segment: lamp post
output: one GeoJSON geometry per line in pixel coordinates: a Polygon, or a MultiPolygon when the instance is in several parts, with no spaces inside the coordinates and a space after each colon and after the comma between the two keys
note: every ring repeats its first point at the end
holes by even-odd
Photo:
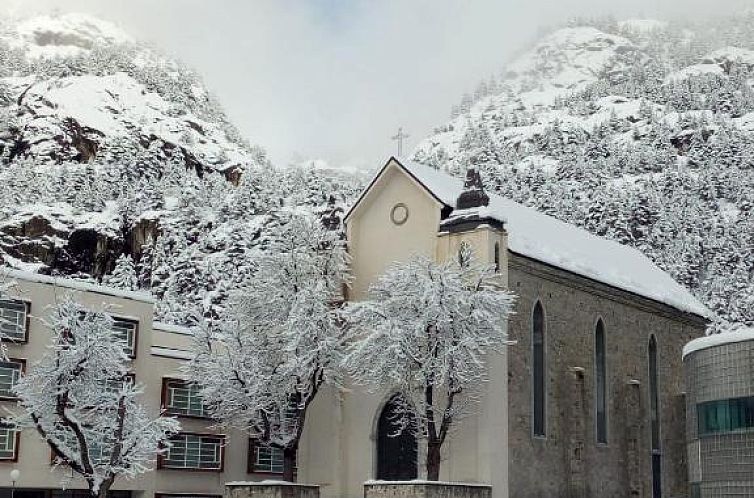
{"type": "Polygon", "coordinates": [[[11,498],[14,498],[15,488],[16,483],[18,480],[20,476],[20,472],[18,469],[14,469],[10,471],[10,479],[12,484],[11,493],[11,498]]]}

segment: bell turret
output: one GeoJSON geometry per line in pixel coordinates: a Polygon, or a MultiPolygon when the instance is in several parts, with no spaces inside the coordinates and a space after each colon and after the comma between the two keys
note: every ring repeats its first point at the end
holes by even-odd
{"type": "Polygon", "coordinates": [[[447,218],[440,224],[440,230],[454,233],[472,230],[483,224],[499,230],[503,230],[505,219],[489,208],[490,199],[485,191],[481,176],[475,168],[468,168],[463,189],[457,198],[455,207],[447,218]]]}

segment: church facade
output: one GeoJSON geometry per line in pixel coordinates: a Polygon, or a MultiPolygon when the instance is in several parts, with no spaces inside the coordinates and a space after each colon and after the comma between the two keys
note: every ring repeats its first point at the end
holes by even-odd
{"type": "MultiPolygon", "coordinates": [[[[477,206],[455,206],[461,192],[476,187],[419,164],[391,158],[345,217],[354,278],[348,297],[354,301],[364,298],[371,283],[391,264],[421,252],[441,260],[455,256],[461,242],[470,244],[479,258],[497,266],[502,282],[517,296],[515,309],[507,324],[509,338],[514,341],[505,354],[489,356],[490,381],[476,414],[461,421],[444,449],[441,480],[490,483],[494,498],[589,497],[619,496],[656,498],[688,495],[685,443],[681,353],[684,343],[702,335],[710,312],[638,251],[600,238],[493,194],[477,206]]],[[[423,477],[423,457],[412,437],[389,438],[385,422],[391,409],[389,388],[381,393],[367,393],[355,388],[339,393],[331,393],[316,402],[307,432],[329,443],[302,449],[299,468],[302,481],[321,483],[324,496],[360,496],[365,479],[402,480],[423,477]],[[312,450],[320,457],[312,462],[312,450]]]]}

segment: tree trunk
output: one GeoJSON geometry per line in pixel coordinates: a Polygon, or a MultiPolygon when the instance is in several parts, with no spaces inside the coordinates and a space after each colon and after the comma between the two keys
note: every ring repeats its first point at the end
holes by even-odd
{"type": "Polygon", "coordinates": [[[106,479],[101,483],[97,492],[90,488],[89,493],[91,498],[106,498],[113,483],[113,479],[106,479]]]}
{"type": "Polygon", "coordinates": [[[439,442],[429,441],[428,446],[426,467],[427,473],[427,480],[432,481],[438,481],[439,477],[441,458],[441,446],[439,442]]]}
{"type": "Polygon", "coordinates": [[[283,477],[282,475],[284,481],[293,482],[295,481],[295,477],[294,472],[295,472],[296,462],[297,448],[287,447],[283,449],[283,477]]]}

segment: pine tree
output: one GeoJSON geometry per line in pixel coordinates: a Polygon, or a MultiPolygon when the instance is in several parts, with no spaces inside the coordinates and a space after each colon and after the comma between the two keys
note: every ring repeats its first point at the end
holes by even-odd
{"type": "Polygon", "coordinates": [[[122,254],[117,260],[112,272],[103,278],[103,284],[108,286],[131,291],[139,289],[139,280],[137,276],[136,269],[133,260],[130,255],[122,254]]]}

